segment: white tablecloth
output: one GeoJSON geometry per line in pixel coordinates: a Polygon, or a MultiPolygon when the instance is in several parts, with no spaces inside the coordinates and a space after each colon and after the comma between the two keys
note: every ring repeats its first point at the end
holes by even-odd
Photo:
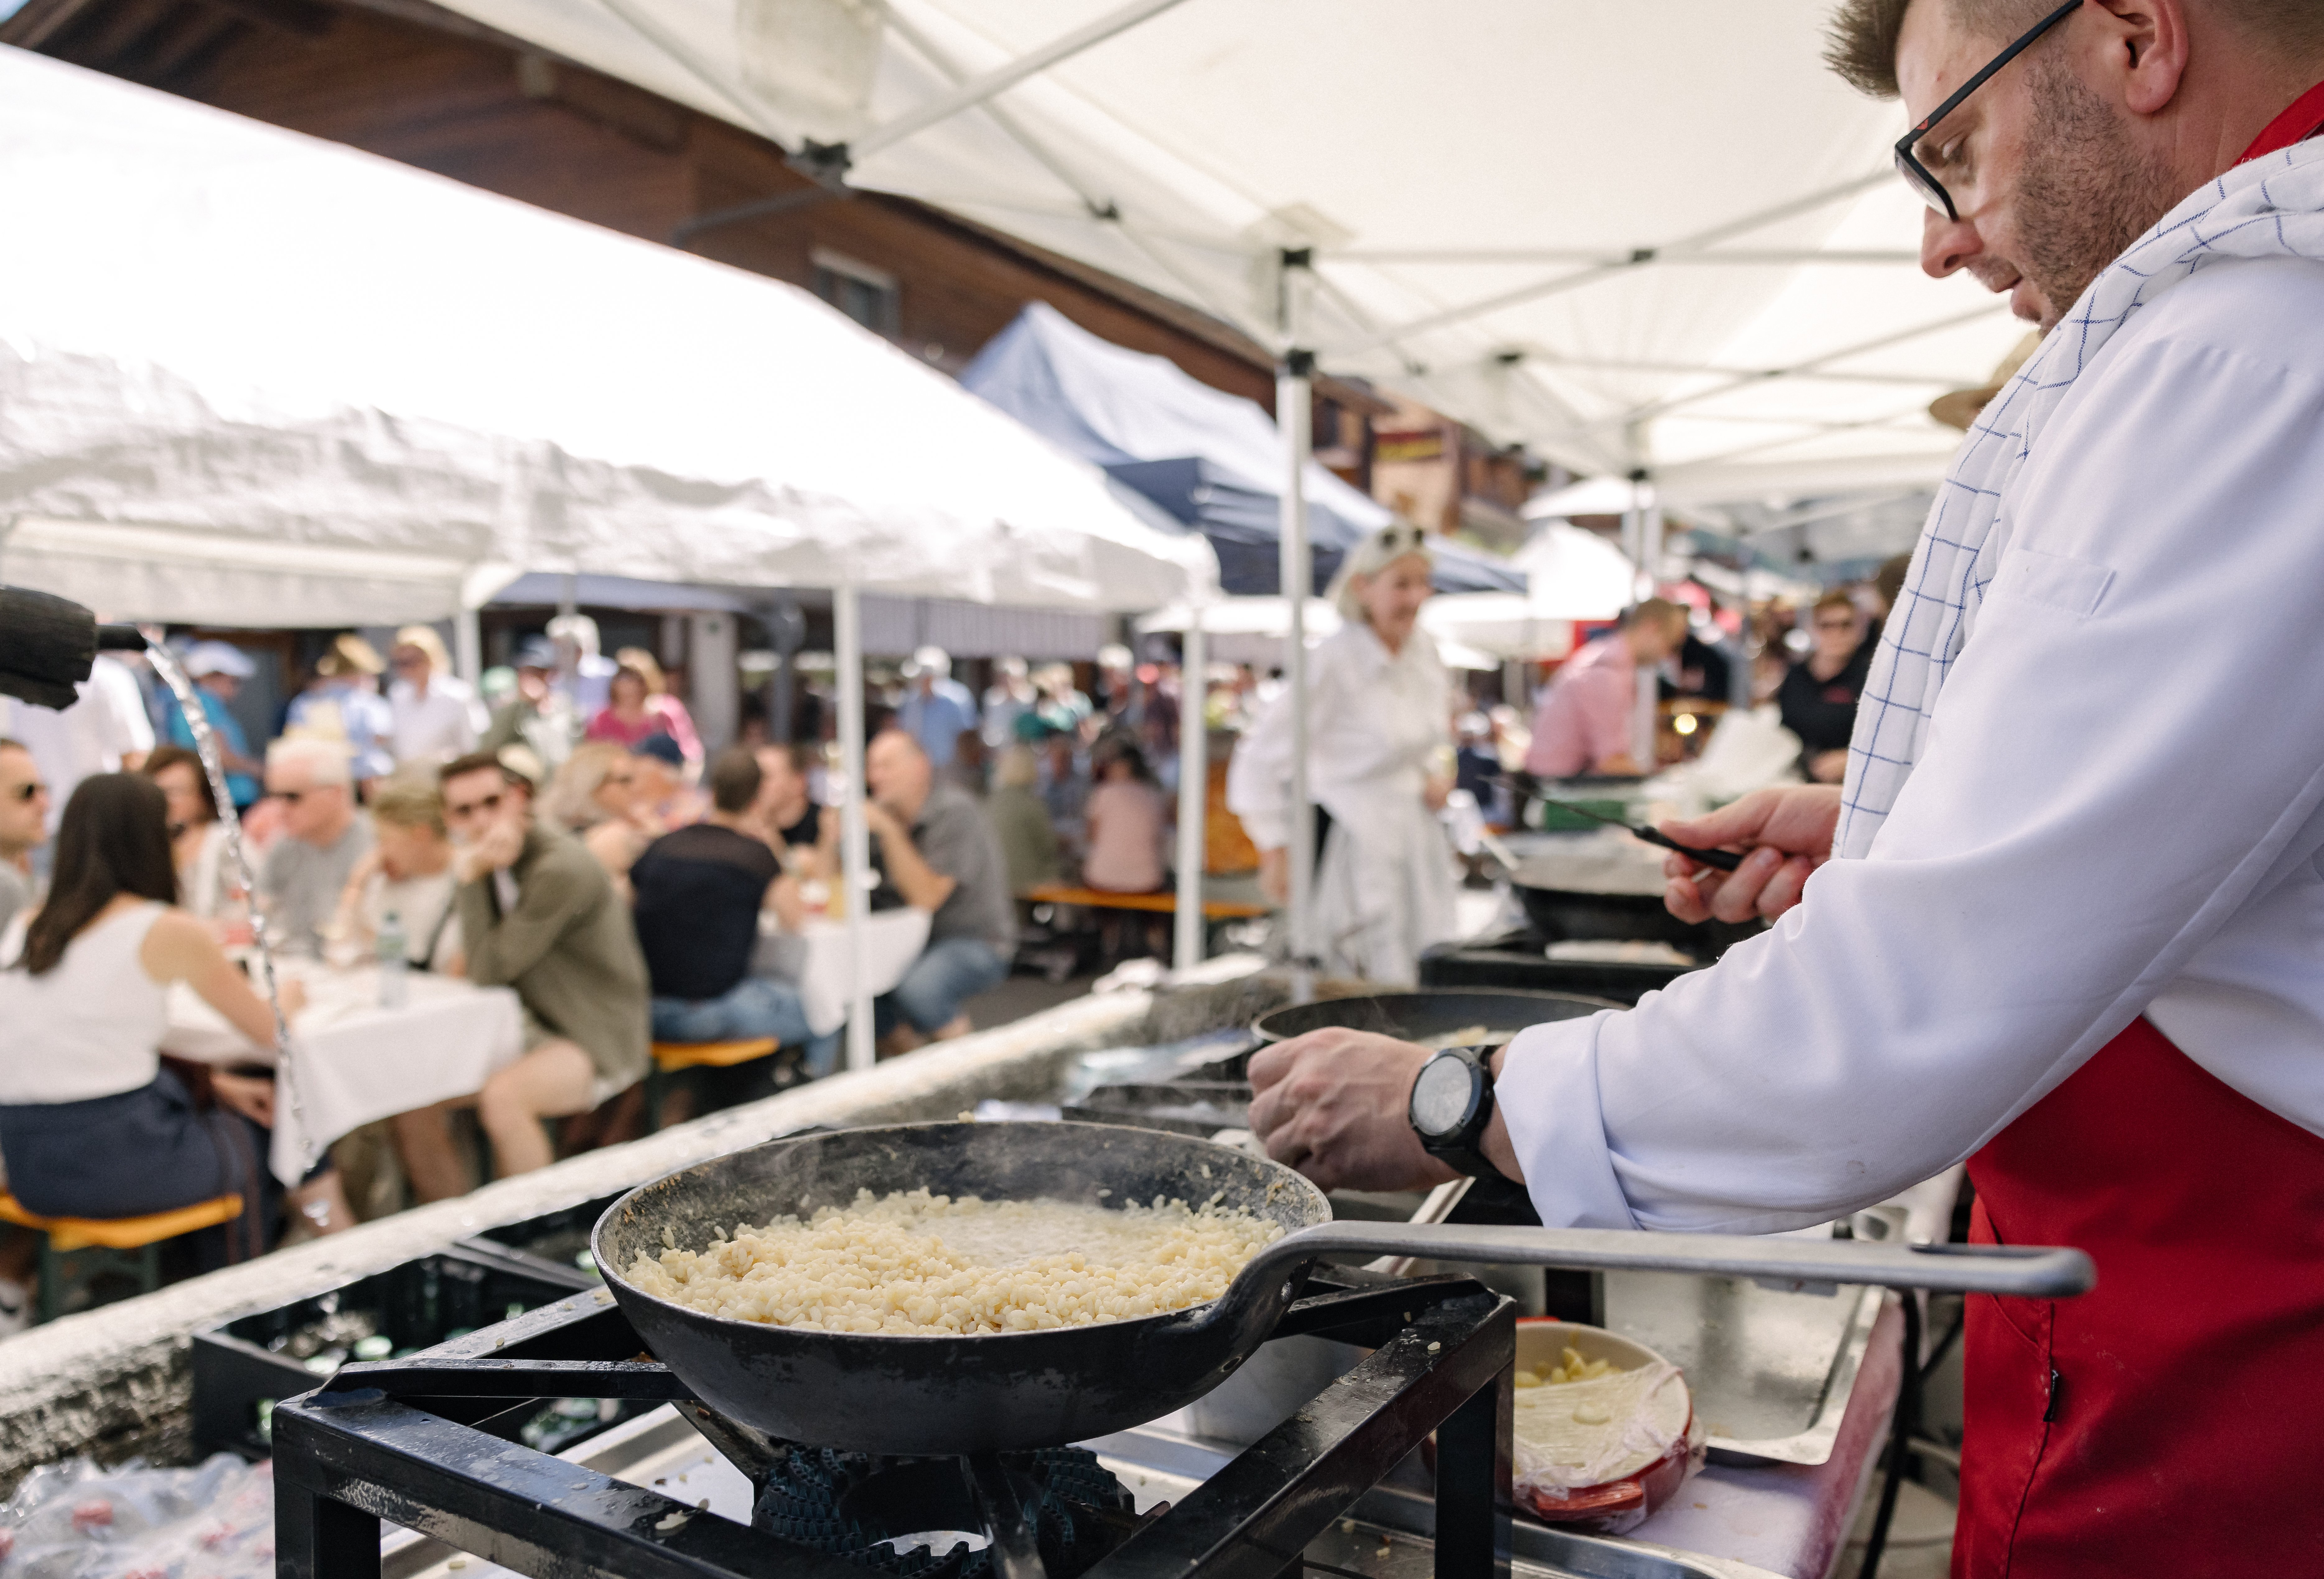
{"type": "MultiPolygon", "coordinates": [[[[810,1030],[818,1037],[835,1032],[846,1024],[851,992],[848,929],[844,921],[809,919],[798,934],[763,929],[772,925],[771,918],[762,918],[762,933],[752,964],[752,972],[790,981],[799,988],[810,1030]]],[[[931,917],[928,912],[912,908],[873,912],[863,918],[865,988],[875,996],[895,987],[926,946],[931,917]]]]}
{"type": "MultiPolygon", "coordinates": [[[[282,962],[280,974],[305,981],[310,1002],[292,1021],[290,1090],[278,1092],[269,1166],[286,1185],[297,1183],[336,1140],[365,1123],[479,1090],[490,1076],[521,1055],[520,1000],[512,990],[421,973],[409,974],[407,1002],[400,1010],[381,1009],[377,969],[333,970],[304,962],[282,962]]],[[[168,1026],[161,1050],[180,1057],[219,1064],[272,1062],[181,983],[168,993],[168,1026]]]]}

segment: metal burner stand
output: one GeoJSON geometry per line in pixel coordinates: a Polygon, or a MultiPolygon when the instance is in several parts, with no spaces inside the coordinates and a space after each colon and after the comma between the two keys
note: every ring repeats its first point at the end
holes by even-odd
{"type": "MultiPolygon", "coordinates": [[[[764,1484],[771,1446],[703,1408],[664,1367],[650,1359],[606,1292],[586,1292],[403,1360],[346,1367],[325,1389],[280,1405],[273,1413],[279,1573],[285,1579],[379,1579],[383,1519],[540,1579],[600,1574],[624,1579],[867,1579],[863,1568],[512,1443],[512,1435],[545,1399],[571,1397],[675,1403],[755,1484],[764,1484]]],[[[1372,1348],[1368,1359],[1170,1508],[1154,1513],[1086,1573],[1086,1579],[1272,1579],[1298,1573],[1304,1551],[1434,1431],[1437,1465],[1434,1556],[1435,1579],[1506,1579],[1509,1573],[1514,1303],[1462,1277],[1395,1279],[1333,1268],[1311,1277],[1273,1335],[1314,1334],[1372,1348]]],[[[995,1456],[963,1461],[989,1528],[996,1579],[1045,1579],[1015,1480],[995,1456]]]]}

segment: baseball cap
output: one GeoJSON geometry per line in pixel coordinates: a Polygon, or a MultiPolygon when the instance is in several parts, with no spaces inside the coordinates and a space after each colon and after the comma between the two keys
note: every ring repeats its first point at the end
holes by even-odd
{"type": "Polygon", "coordinates": [[[664,733],[657,733],[647,736],[632,748],[634,753],[651,756],[675,770],[683,770],[685,760],[682,749],[671,735],[664,733]]]}
{"type": "Polygon", "coordinates": [[[206,641],[196,643],[185,655],[181,665],[189,676],[197,679],[214,674],[221,674],[238,679],[248,679],[255,673],[255,663],[240,650],[223,642],[206,641]]]}

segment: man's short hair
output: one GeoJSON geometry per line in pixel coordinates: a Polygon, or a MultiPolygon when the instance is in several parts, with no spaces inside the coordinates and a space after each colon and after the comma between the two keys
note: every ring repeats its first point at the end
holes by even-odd
{"type": "Polygon", "coordinates": [[[764,776],[754,753],[748,748],[733,744],[719,751],[711,760],[706,776],[714,807],[719,811],[732,815],[748,810],[757,797],[764,776]]]}
{"type": "Polygon", "coordinates": [[[1853,617],[1861,612],[1852,596],[1845,590],[1835,587],[1827,590],[1817,598],[1812,607],[1812,615],[1820,614],[1826,608],[1833,607],[1844,609],[1853,617]]]}
{"type": "Polygon", "coordinates": [[[1626,629],[1642,624],[1655,626],[1668,632],[1683,632],[1691,617],[1683,605],[1662,597],[1650,597],[1635,605],[1623,614],[1621,623],[1626,629]]]}
{"type": "MultiPolygon", "coordinates": [[[[1839,76],[1861,91],[1877,97],[1894,98],[1901,95],[1895,70],[1896,43],[1910,0],[1842,0],[1830,20],[1825,60],[1839,76]]],[[[2312,0],[2207,0],[2217,15],[2253,47],[2307,58],[2324,49],[2324,7],[2312,0]]],[[[2056,6],[2057,0],[1920,0],[1923,4],[1944,4],[1960,24],[2000,44],[2025,32],[2056,6]]]]}
{"type": "Polygon", "coordinates": [[[317,786],[349,786],[352,781],[351,755],[346,744],[340,741],[307,737],[283,737],[273,742],[267,747],[265,762],[268,771],[280,768],[304,767],[311,782],[317,786]]]}
{"type": "Polygon", "coordinates": [[[479,771],[490,771],[499,773],[504,781],[531,791],[533,785],[530,780],[511,769],[497,754],[488,752],[475,752],[457,757],[444,764],[438,773],[437,781],[439,788],[457,778],[479,771]]]}

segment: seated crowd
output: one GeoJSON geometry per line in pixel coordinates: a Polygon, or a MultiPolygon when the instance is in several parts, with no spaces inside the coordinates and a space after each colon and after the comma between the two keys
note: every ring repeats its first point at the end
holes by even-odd
{"type": "MultiPolygon", "coordinates": [[[[289,712],[294,726],[254,755],[238,730],[227,743],[226,791],[245,810],[256,892],[241,890],[210,777],[189,744],[170,742],[71,786],[62,807],[31,751],[0,739],[0,1159],[17,1204],[42,1216],[116,1217],[161,1212],[233,1193],[246,1203],[242,1218],[198,1237],[208,1265],[262,1253],[281,1237],[348,1227],[355,1216],[329,1157],[288,1191],[268,1171],[275,1015],[245,972],[256,919],[277,952],[346,968],[401,947],[406,968],[512,990],[521,1008],[521,1051],[471,1094],[403,1113],[376,1128],[411,1201],[430,1202],[550,1163],[561,1149],[637,1132],[620,1101],[646,1077],[655,1043],[774,1041],[761,1090],[837,1067],[841,1030],[810,1023],[805,993],[761,941],[840,910],[840,818],[817,801],[822,750],[796,744],[704,750],[650,655],[624,650],[594,712],[576,700],[570,655],[539,639],[519,651],[512,688],[490,716],[448,673],[432,631],[400,632],[386,696],[376,683],[384,668],[357,637],[337,638],[289,712]],[[181,983],[250,1044],[248,1059],[222,1066],[167,1056],[170,993],[181,983]]],[[[1071,669],[1006,665],[982,708],[924,651],[910,690],[867,748],[865,815],[877,880],[867,908],[912,907],[930,916],[926,946],[874,1007],[882,1054],[968,1031],[967,1002],[1010,974],[1024,892],[1065,877],[1133,892],[1163,887],[1169,808],[1134,734],[1074,688],[1071,669]]],[[[23,1307],[32,1240],[0,1237],[0,1331],[23,1307]]],[[[203,709],[221,719],[248,662],[229,648],[201,664],[203,709]]],[[[295,1016],[306,1002],[299,980],[284,979],[281,1007],[295,1016]]]]}

